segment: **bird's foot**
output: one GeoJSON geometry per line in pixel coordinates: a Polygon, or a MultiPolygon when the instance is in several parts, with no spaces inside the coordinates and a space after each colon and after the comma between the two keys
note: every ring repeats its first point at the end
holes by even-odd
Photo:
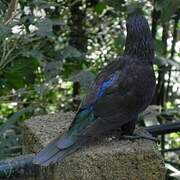
{"type": "Polygon", "coordinates": [[[134,133],[133,135],[124,135],[120,138],[122,139],[129,140],[144,139],[150,140],[155,142],[159,144],[160,143],[158,138],[150,136],[151,135],[138,134],[134,133]]]}

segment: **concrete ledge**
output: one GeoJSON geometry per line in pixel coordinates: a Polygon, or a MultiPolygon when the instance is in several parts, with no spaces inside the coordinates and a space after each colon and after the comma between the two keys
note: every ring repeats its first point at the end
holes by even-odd
{"type": "MultiPolygon", "coordinates": [[[[155,143],[151,141],[141,139],[133,141],[123,140],[119,141],[116,137],[109,137],[107,138],[101,139],[83,148],[77,152],[66,158],[60,163],[48,168],[41,168],[38,180],[45,179],[57,180],[61,179],[68,180],[165,180],[165,169],[163,161],[155,143]]],[[[36,152],[44,146],[48,144],[52,139],[63,132],[69,125],[74,116],[74,113],[56,113],[58,114],[42,116],[34,117],[29,120],[25,122],[24,129],[24,138],[23,149],[24,153],[29,153],[36,152]]]]}

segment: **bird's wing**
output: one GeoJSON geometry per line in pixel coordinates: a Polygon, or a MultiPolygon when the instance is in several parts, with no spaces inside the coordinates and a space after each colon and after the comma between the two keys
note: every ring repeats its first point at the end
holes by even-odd
{"type": "Polygon", "coordinates": [[[57,144],[57,145],[60,149],[64,149],[74,144],[75,141],[86,134],[86,130],[88,129],[95,124],[97,119],[95,116],[95,107],[97,103],[104,95],[105,91],[107,91],[107,89],[113,89],[119,78],[120,73],[121,72],[117,71],[115,72],[105,76],[104,74],[100,74],[97,78],[89,93],[81,105],[74,119],[67,132],[65,133],[64,138],[61,138],[57,144]]]}
{"type": "MultiPolygon", "coordinates": [[[[103,82],[104,84],[106,80],[107,81],[111,79],[114,74],[114,78],[118,79],[121,72],[122,67],[119,67],[122,65],[118,62],[120,61],[114,61],[104,68],[103,69],[97,76],[88,93],[86,96],[83,100],[79,108],[80,110],[83,109],[89,105],[95,102],[98,96],[98,94],[100,90],[101,87],[102,89],[103,82]]],[[[115,83],[114,79],[110,87],[106,87],[106,89],[111,88],[112,88],[112,85],[114,85],[117,81],[115,83]]]]}
{"type": "Polygon", "coordinates": [[[104,68],[103,69],[97,76],[88,93],[81,103],[74,119],[69,129],[70,129],[78,122],[76,121],[80,122],[80,119],[85,119],[81,121],[86,121],[86,119],[85,118],[78,118],[79,116],[81,117],[82,114],[88,114],[87,112],[94,110],[95,106],[99,100],[103,97],[106,91],[115,91],[115,87],[117,87],[120,80],[121,75],[121,71],[122,67],[119,66],[121,66],[120,61],[114,61],[104,68]]]}

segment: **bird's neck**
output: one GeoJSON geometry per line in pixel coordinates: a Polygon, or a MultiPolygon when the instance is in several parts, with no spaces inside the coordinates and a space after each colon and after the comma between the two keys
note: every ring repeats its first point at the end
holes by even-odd
{"type": "Polygon", "coordinates": [[[151,37],[149,37],[145,36],[147,37],[142,37],[138,38],[134,37],[135,38],[129,37],[127,37],[126,43],[125,50],[124,54],[127,55],[131,56],[135,56],[140,59],[142,59],[142,60],[147,62],[148,63],[153,64],[154,56],[154,50],[153,41],[151,37]]]}

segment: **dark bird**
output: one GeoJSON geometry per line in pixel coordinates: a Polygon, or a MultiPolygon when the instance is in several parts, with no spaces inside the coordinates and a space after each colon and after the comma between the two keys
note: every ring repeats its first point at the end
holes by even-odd
{"type": "Polygon", "coordinates": [[[65,157],[79,149],[93,137],[97,137],[108,133],[117,129],[121,129],[126,134],[132,134],[134,130],[136,121],[138,117],[138,114],[145,110],[151,101],[155,88],[155,77],[153,69],[154,52],[153,41],[147,20],[143,16],[135,15],[128,19],[126,26],[127,26],[127,36],[124,55],[104,68],[97,76],[89,92],[81,104],[72,123],[69,128],[62,137],[58,137],[54,140],[46,147],[39,152],[34,159],[34,163],[46,166],[61,160],[65,157]]]}

